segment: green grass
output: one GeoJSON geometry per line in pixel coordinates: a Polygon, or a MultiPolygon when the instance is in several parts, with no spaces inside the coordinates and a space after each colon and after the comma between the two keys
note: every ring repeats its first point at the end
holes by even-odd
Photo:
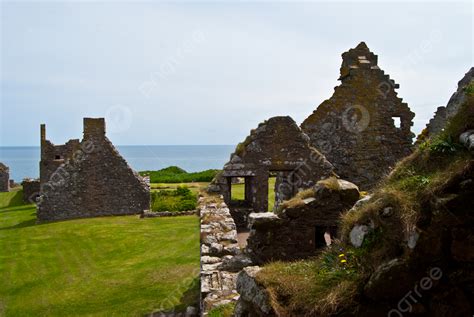
{"type": "Polygon", "coordinates": [[[188,187],[191,191],[197,194],[201,190],[207,188],[210,182],[191,182],[187,183],[152,183],[150,184],[152,191],[155,190],[176,190],[179,186],[184,186],[188,187]]]}
{"type": "Polygon", "coordinates": [[[21,205],[21,191],[7,193],[0,193],[0,316],[142,316],[158,309],[182,309],[197,302],[199,293],[197,278],[199,274],[199,219],[193,215],[174,218],[152,218],[140,219],[136,216],[105,217],[36,224],[35,205],[21,205]]]}
{"type": "Polygon", "coordinates": [[[184,211],[195,210],[197,207],[197,194],[185,186],[180,186],[175,189],[171,189],[155,191],[152,191],[151,196],[151,207],[152,211],[168,211],[172,212],[177,211],[184,211]]]}
{"type": "Polygon", "coordinates": [[[179,183],[202,182],[211,182],[216,175],[220,170],[207,170],[199,172],[195,172],[189,173],[182,169],[176,166],[172,166],[156,171],[145,171],[139,172],[140,175],[145,176],[150,176],[150,183],[179,183]]]}
{"type": "Polygon", "coordinates": [[[235,306],[235,303],[227,303],[229,304],[224,304],[216,307],[212,309],[208,312],[208,317],[231,317],[233,314],[235,306]]]}
{"type": "MultiPolygon", "coordinates": [[[[275,200],[275,184],[276,178],[274,177],[270,177],[269,179],[268,192],[268,211],[272,211],[274,206],[275,200]]],[[[233,184],[231,190],[231,194],[232,200],[244,200],[245,196],[245,184],[241,183],[243,184],[233,184]]]]}

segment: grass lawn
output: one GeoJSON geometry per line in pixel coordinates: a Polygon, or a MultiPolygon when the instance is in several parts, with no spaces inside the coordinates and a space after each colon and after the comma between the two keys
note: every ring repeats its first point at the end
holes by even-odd
{"type": "MultiPolygon", "coordinates": [[[[274,206],[275,200],[275,184],[276,178],[274,177],[270,177],[269,179],[268,192],[268,211],[272,211],[274,206]]],[[[232,193],[231,191],[232,200],[244,200],[245,194],[245,186],[242,182],[242,184],[238,184],[232,185],[232,193]]]]}
{"type": "Polygon", "coordinates": [[[36,224],[35,205],[21,205],[21,191],[0,194],[0,316],[141,316],[159,309],[182,309],[197,302],[199,294],[199,219],[195,216],[140,219],[136,216],[103,217],[36,224]]]}
{"type": "Polygon", "coordinates": [[[174,190],[178,187],[181,186],[185,186],[195,193],[197,193],[202,189],[206,188],[209,184],[209,182],[190,182],[188,183],[152,183],[150,184],[151,188],[151,190],[174,190]]]}

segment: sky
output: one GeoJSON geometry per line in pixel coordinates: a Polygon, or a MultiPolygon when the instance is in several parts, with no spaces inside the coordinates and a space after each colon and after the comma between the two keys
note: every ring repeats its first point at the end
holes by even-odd
{"type": "Polygon", "coordinates": [[[290,115],[299,125],[324,100],[330,98],[338,81],[342,53],[364,41],[379,58],[379,66],[399,84],[398,94],[416,114],[413,131],[418,134],[439,106],[446,105],[458,82],[473,64],[473,2],[317,2],[153,2],[139,1],[26,2],[1,1],[1,69],[0,146],[39,145],[39,124],[46,123],[48,139],[59,145],[72,138],[82,138],[82,117],[106,117],[107,136],[118,145],[235,144],[243,140],[258,123],[273,116],[290,115]]]}

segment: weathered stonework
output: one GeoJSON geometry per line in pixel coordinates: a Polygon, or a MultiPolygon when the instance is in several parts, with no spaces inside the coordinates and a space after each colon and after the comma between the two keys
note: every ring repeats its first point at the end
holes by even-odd
{"type": "MultiPolygon", "coordinates": [[[[243,142],[238,145],[229,162],[225,165],[222,174],[214,181],[213,186],[219,186],[225,201],[232,211],[234,207],[243,207],[256,212],[266,212],[268,208],[268,181],[271,174],[276,175],[275,195],[276,199],[275,208],[283,201],[293,197],[300,189],[312,186],[320,179],[333,175],[333,167],[325,157],[310,145],[308,136],[304,134],[291,117],[285,117],[274,117],[260,124],[243,142]],[[245,182],[245,201],[232,201],[231,196],[232,181],[236,178],[243,178],[245,182]]],[[[233,218],[238,218],[234,213],[233,218]]]]}
{"type": "Polygon", "coordinates": [[[0,162],[0,192],[8,192],[10,189],[9,173],[9,169],[7,166],[0,162]]]}
{"type": "Polygon", "coordinates": [[[338,226],[342,213],[350,209],[359,198],[359,190],[354,184],[340,179],[331,178],[319,182],[305,198],[296,197],[280,206],[283,210],[277,214],[273,213],[252,213],[249,217],[250,234],[247,243],[246,253],[251,257],[253,263],[260,264],[272,261],[283,260],[294,260],[314,256],[316,252],[327,245],[329,239],[337,237],[338,226]]]}
{"type": "Polygon", "coordinates": [[[239,255],[241,251],[237,243],[237,235],[236,226],[225,203],[221,202],[207,203],[204,198],[200,198],[201,229],[201,310],[204,316],[208,315],[209,310],[218,306],[237,301],[239,297],[236,291],[236,280],[237,272],[221,266],[229,259],[239,255]]]}
{"type": "Polygon", "coordinates": [[[425,129],[422,133],[418,138],[419,141],[423,141],[424,138],[430,138],[442,131],[445,127],[449,119],[455,116],[458,112],[461,106],[466,100],[466,90],[474,81],[474,67],[472,67],[458,83],[457,91],[453,93],[446,106],[438,107],[434,117],[430,120],[425,129]]]}
{"type": "Polygon", "coordinates": [[[36,203],[40,195],[40,180],[38,179],[24,179],[21,184],[23,188],[23,198],[24,202],[29,203],[36,203]]]}
{"type": "Polygon", "coordinates": [[[410,129],[413,124],[414,113],[410,111],[408,105],[398,98],[395,89],[399,87],[392,79],[381,70],[377,64],[377,56],[371,52],[363,41],[357,47],[342,54],[343,61],[340,70],[341,85],[337,86],[331,98],[325,101],[302,123],[301,128],[310,136],[312,145],[322,152],[335,168],[335,172],[342,178],[354,183],[363,189],[369,189],[383,177],[397,161],[411,153],[413,135],[410,129]]]}
{"type": "Polygon", "coordinates": [[[40,171],[41,197],[38,205],[37,216],[39,220],[54,220],[112,215],[138,214],[150,208],[149,188],[137,173],[132,170],[105,135],[105,122],[103,118],[98,119],[84,118],[84,135],[82,141],[72,140],[61,146],[55,146],[46,139],[44,124],[41,128],[41,156],[40,171]]]}

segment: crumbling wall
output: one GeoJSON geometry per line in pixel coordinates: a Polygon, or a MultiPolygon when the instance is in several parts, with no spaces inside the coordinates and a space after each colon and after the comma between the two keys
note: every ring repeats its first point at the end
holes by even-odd
{"type": "Polygon", "coordinates": [[[363,41],[357,47],[342,54],[343,61],[340,71],[341,84],[335,88],[334,93],[330,99],[324,101],[301,125],[302,130],[309,135],[312,145],[322,152],[335,168],[335,172],[342,178],[354,183],[363,189],[369,189],[383,177],[397,161],[411,153],[413,135],[411,129],[414,113],[410,111],[408,105],[398,98],[395,89],[399,87],[396,83],[377,66],[377,56],[371,52],[363,41]]]}
{"type": "Polygon", "coordinates": [[[23,188],[23,198],[24,202],[29,203],[35,203],[37,202],[40,195],[40,180],[38,179],[24,179],[21,184],[23,188]]]}
{"type": "MultiPolygon", "coordinates": [[[[111,215],[137,214],[149,209],[150,204],[149,189],[146,183],[128,165],[105,135],[105,122],[103,118],[98,119],[84,118],[84,139],[79,143],[74,140],[69,142],[63,147],[52,149],[42,132],[42,148],[44,144],[46,149],[42,149],[42,162],[47,163],[39,166],[47,169],[41,172],[41,196],[37,214],[39,220],[50,220],[111,215]],[[63,153],[65,158],[54,159],[63,160],[56,170],[50,174],[51,168],[50,161],[46,162],[45,157],[51,158],[53,153],[63,153]]],[[[53,166],[60,162],[52,162],[53,166]]]]}
{"type": "Polygon", "coordinates": [[[245,201],[239,203],[241,207],[248,207],[257,212],[266,212],[268,208],[268,180],[271,173],[276,173],[278,177],[276,196],[279,200],[276,205],[284,199],[293,196],[302,188],[307,188],[313,185],[320,179],[333,175],[333,167],[325,157],[310,145],[308,136],[302,132],[292,118],[287,117],[274,117],[262,123],[250,133],[246,140],[238,145],[230,160],[224,167],[223,172],[213,185],[219,185],[223,194],[225,202],[231,207],[236,205],[231,198],[232,178],[239,177],[245,179],[245,201]]]}
{"type": "Polygon", "coordinates": [[[277,214],[273,213],[252,213],[249,217],[250,234],[247,243],[246,253],[251,257],[253,263],[259,264],[279,260],[293,260],[305,258],[315,255],[317,250],[326,247],[325,234],[329,235],[334,239],[337,235],[337,227],[342,213],[351,208],[359,198],[359,191],[356,185],[346,181],[330,178],[330,179],[318,182],[313,191],[307,198],[296,197],[281,206],[283,210],[277,214]]]}
{"type": "Polygon", "coordinates": [[[453,117],[457,114],[459,110],[461,105],[466,101],[466,91],[473,82],[474,78],[474,67],[472,67],[459,82],[456,92],[453,93],[446,106],[438,107],[433,118],[430,120],[422,134],[418,137],[418,141],[422,141],[426,138],[430,138],[442,131],[445,127],[449,119],[453,117]]]}
{"type": "Polygon", "coordinates": [[[8,192],[10,189],[9,173],[9,169],[7,166],[0,162],[0,192],[8,192]]]}

